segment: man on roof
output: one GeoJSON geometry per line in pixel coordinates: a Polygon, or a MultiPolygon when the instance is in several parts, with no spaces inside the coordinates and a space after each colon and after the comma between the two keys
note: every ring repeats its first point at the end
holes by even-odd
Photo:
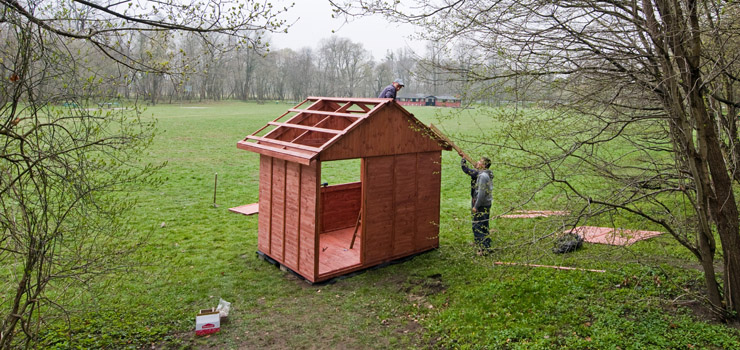
{"type": "Polygon", "coordinates": [[[401,79],[396,79],[382,91],[378,97],[379,98],[392,98],[395,102],[397,92],[401,90],[405,85],[401,79]]]}

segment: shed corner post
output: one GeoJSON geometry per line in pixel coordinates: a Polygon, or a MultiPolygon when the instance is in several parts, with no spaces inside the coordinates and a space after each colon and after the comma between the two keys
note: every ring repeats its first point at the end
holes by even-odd
{"type": "Polygon", "coordinates": [[[367,176],[366,172],[367,167],[367,163],[366,158],[362,157],[361,160],[361,169],[360,173],[361,189],[360,214],[361,218],[360,226],[360,265],[364,266],[365,262],[366,242],[365,238],[366,236],[366,226],[367,210],[366,212],[367,204],[366,182],[367,176]]]}
{"type": "Polygon", "coordinates": [[[314,257],[313,280],[316,281],[319,279],[320,255],[321,255],[320,241],[321,223],[322,225],[321,216],[321,161],[318,156],[316,159],[311,162],[315,168],[315,194],[316,192],[315,201],[314,236],[314,257]]]}

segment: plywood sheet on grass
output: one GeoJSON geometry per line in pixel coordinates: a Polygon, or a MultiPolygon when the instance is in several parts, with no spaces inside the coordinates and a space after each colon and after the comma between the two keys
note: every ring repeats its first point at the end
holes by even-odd
{"type": "Polygon", "coordinates": [[[579,226],[567,232],[579,234],[586,242],[611,245],[628,246],[633,244],[638,241],[643,240],[657,236],[664,232],[657,231],[633,230],[611,228],[607,227],[583,226],[579,226]]]}
{"type": "Polygon", "coordinates": [[[243,205],[237,207],[229,208],[229,211],[249,216],[250,215],[257,214],[259,211],[259,203],[253,203],[249,204],[243,205]]]}

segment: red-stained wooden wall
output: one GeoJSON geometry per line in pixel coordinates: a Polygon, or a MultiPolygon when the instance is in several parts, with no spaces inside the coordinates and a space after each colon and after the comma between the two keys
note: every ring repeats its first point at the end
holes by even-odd
{"type": "Polygon", "coordinates": [[[351,130],[339,140],[321,152],[321,161],[362,158],[433,151],[442,151],[438,141],[429,134],[425,134],[414,120],[404,117],[409,113],[394,103],[376,112],[360,126],[351,130]]]}
{"type": "Polygon", "coordinates": [[[356,182],[325,187],[321,187],[321,228],[320,232],[327,232],[349,227],[354,227],[356,224],[361,205],[361,182],[356,182]]]}
{"type": "Polygon", "coordinates": [[[364,192],[373,194],[364,197],[363,226],[363,265],[370,266],[438,247],[438,233],[441,174],[441,151],[363,158],[363,166],[364,192]]]}
{"type": "Polygon", "coordinates": [[[261,155],[260,160],[260,210],[258,226],[258,249],[291,269],[312,280],[318,275],[318,195],[317,197],[320,176],[318,162],[311,162],[309,166],[261,155]]]}

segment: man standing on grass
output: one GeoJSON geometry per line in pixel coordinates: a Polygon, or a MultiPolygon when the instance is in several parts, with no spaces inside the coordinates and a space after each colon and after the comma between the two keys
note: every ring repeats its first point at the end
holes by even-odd
{"type": "Polygon", "coordinates": [[[492,203],[492,180],[493,176],[490,169],[491,162],[489,158],[483,157],[475,164],[475,169],[468,168],[464,157],[461,163],[462,170],[471,178],[471,200],[472,222],[472,228],[474,236],[474,241],[480,255],[487,255],[490,251],[491,240],[489,236],[489,228],[490,210],[492,203]]]}
{"type": "Polygon", "coordinates": [[[401,79],[395,79],[389,86],[385,87],[378,97],[379,98],[392,98],[395,102],[397,92],[401,90],[405,85],[401,79]]]}

